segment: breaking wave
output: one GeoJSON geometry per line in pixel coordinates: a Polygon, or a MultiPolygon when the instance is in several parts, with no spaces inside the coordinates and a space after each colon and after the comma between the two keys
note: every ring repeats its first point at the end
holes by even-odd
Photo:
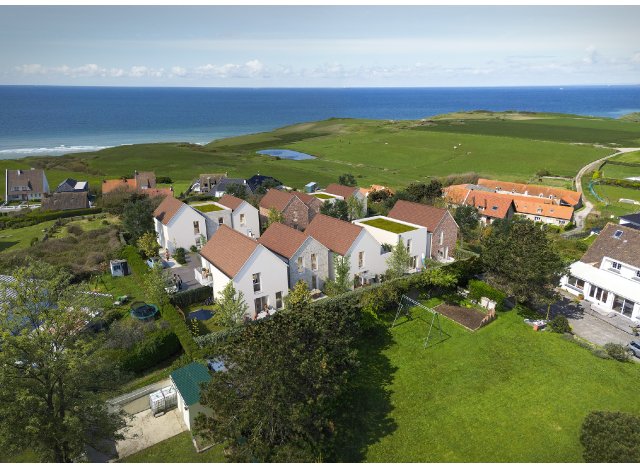
{"type": "Polygon", "coordinates": [[[101,150],[112,146],[99,146],[83,145],[69,146],[62,145],[54,147],[40,147],[28,148],[6,149],[0,150],[0,158],[33,156],[46,155],[61,155],[69,153],[88,152],[101,150]]]}

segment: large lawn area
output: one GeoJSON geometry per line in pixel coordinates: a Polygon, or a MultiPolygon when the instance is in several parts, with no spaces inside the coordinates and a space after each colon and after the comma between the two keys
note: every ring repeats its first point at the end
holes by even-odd
{"type": "Polygon", "coordinates": [[[591,410],[616,410],[640,413],[637,391],[640,375],[640,365],[633,363],[624,364],[595,357],[592,353],[551,332],[535,332],[514,313],[501,314],[496,321],[472,333],[445,318],[441,319],[446,340],[423,349],[429,318],[421,314],[392,328],[389,336],[367,344],[362,350],[359,387],[354,394],[352,413],[358,417],[356,439],[344,445],[351,450],[350,458],[380,462],[582,462],[579,429],[584,418],[591,410]]]}
{"type": "Polygon", "coordinates": [[[623,215],[640,211],[640,205],[618,201],[621,198],[640,201],[640,190],[609,185],[595,185],[594,188],[597,193],[602,197],[604,197],[608,204],[604,205],[605,209],[615,215],[623,215]]]}
{"type": "Polygon", "coordinates": [[[39,224],[21,228],[4,229],[0,231],[0,251],[10,251],[29,247],[34,238],[42,239],[44,235],[44,231],[53,225],[55,221],[47,221],[39,224]]]}
{"type": "Polygon", "coordinates": [[[224,462],[224,458],[221,446],[215,446],[202,453],[196,452],[191,440],[191,433],[187,431],[123,459],[119,462],[130,463],[209,463],[224,462]]]}

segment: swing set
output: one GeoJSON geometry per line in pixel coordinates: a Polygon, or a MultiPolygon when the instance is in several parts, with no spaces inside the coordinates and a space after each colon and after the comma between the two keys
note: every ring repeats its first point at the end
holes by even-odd
{"type": "Polygon", "coordinates": [[[393,322],[391,328],[394,327],[398,319],[402,316],[406,316],[408,320],[413,320],[411,313],[411,308],[418,308],[432,315],[429,324],[428,332],[423,344],[424,348],[427,348],[435,325],[437,329],[440,341],[442,341],[442,330],[440,322],[440,316],[437,311],[422,304],[403,294],[398,304],[398,308],[393,322]]]}

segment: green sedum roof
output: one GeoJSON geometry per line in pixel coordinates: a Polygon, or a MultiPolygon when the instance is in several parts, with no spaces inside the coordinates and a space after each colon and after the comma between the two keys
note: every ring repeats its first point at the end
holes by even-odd
{"type": "Polygon", "coordinates": [[[361,224],[368,225],[374,227],[397,234],[402,233],[409,231],[416,230],[417,228],[389,220],[378,218],[366,221],[362,221],[361,224]]]}
{"type": "Polygon", "coordinates": [[[194,362],[172,372],[170,376],[187,406],[190,406],[200,401],[200,385],[208,382],[212,379],[206,366],[202,364],[194,362]]]}

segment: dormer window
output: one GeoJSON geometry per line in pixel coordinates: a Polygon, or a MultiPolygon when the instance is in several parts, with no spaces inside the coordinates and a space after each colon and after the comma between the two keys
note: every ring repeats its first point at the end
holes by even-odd
{"type": "Polygon", "coordinates": [[[538,208],[537,211],[537,213],[542,213],[542,208],[538,208]]]}
{"type": "Polygon", "coordinates": [[[620,271],[621,267],[622,267],[621,263],[614,261],[612,261],[611,265],[611,269],[616,271],[620,271]]]}
{"type": "Polygon", "coordinates": [[[613,236],[614,238],[619,239],[620,239],[623,234],[623,231],[621,230],[616,230],[616,231],[613,236]]]}
{"type": "Polygon", "coordinates": [[[493,207],[492,205],[492,210],[497,210],[498,208],[498,206],[494,205],[493,207]]]}

